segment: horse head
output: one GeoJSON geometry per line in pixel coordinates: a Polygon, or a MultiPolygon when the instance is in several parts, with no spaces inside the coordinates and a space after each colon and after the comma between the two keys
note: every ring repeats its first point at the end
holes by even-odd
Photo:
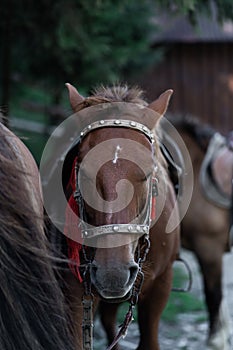
{"type": "MultiPolygon", "coordinates": [[[[167,90],[156,100],[147,106],[141,96],[141,92],[126,91],[125,86],[115,90],[99,89],[94,96],[84,99],[72,85],[67,84],[72,108],[80,119],[79,112],[101,104],[104,114],[108,114],[112,107],[116,110],[122,104],[130,105],[137,110],[138,116],[128,116],[128,112],[123,115],[119,115],[96,120],[86,124],[80,120],[85,126],[75,147],[76,191],[76,196],[82,223],[81,228],[84,247],[93,247],[94,253],[91,258],[90,269],[91,283],[102,298],[110,300],[128,298],[137,277],[144,248],[144,238],[148,237],[153,213],[153,191],[156,180],[156,169],[158,160],[156,155],[157,143],[154,130],[161,117],[166,111],[172,90],[167,90]],[[151,115],[147,121],[148,111],[151,115]]],[[[84,254],[88,255],[88,249],[84,248],[84,254]]]]}

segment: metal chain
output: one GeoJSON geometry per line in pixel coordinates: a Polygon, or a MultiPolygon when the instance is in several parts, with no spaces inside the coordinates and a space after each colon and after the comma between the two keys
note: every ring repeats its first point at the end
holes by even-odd
{"type": "Polygon", "coordinates": [[[140,251],[142,251],[142,256],[139,257],[138,262],[139,266],[139,270],[137,275],[136,280],[133,286],[130,299],[129,302],[129,308],[124,320],[117,335],[115,337],[113,341],[106,349],[107,350],[112,350],[115,345],[120,341],[120,339],[125,337],[127,333],[128,328],[130,324],[133,320],[133,311],[138,301],[138,299],[144,280],[144,274],[142,271],[142,264],[146,259],[150,246],[150,244],[149,235],[144,235],[144,240],[141,247],[140,251]]]}
{"type": "Polygon", "coordinates": [[[93,320],[93,296],[91,292],[90,270],[90,267],[91,263],[90,263],[85,266],[85,270],[83,274],[84,292],[82,303],[83,307],[83,315],[82,328],[83,346],[83,350],[93,350],[93,329],[94,325],[93,320]]]}
{"type": "Polygon", "coordinates": [[[141,270],[141,267],[137,275],[136,281],[133,287],[132,292],[129,303],[130,303],[128,311],[123,322],[120,326],[120,329],[118,333],[115,337],[112,343],[108,346],[106,350],[112,350],[115,345],[120,341],[120,339],[125,337],[127,333],[128,328],[130,324],[133,320],[133,311],[138,301],[138,297],[140,293],[144,279],[144,274],[141,270]]]}

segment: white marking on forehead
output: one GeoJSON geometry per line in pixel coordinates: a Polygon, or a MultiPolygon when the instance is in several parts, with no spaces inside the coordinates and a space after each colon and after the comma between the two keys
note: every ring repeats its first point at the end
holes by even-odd
{"type": "Polygon", "coordinates": [[[115,163],[117,162],[119,153],[122,149],[118,144],[115,151],[113,162],[112,160],[113,164],[117,164],[115,163]]]}

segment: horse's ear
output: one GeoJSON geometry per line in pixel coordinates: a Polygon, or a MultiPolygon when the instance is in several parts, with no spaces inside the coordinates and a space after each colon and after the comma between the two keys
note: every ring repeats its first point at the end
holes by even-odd
{"type": "Polygon", "coordinates": [[[168,90],[167,90],[163,93],[154,101],[148,105],[148,109],[149,108],[153,110],[162,116],[163,115],[165,114],[169,103],[170,98],[174,90],[170,89],[168,90]]]}
{"type": "Polygon", "coordinates": [[[69,93],[69,96],[70,104],[74,112],[76,112],[77,105],[81,103],[84,99],[84,97],[80,95],[75,87],[68,83],[65,84],[68,89],[69,93]]]}

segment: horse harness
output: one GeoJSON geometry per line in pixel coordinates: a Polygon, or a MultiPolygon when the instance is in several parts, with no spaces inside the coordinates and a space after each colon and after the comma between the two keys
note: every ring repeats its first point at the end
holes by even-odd
{"type": "MultiPolygon", "coordinates": [[[[212,169],[212,165],[215,160],[223,148],[228,147],[229,151],[233,151],[231,144],[228,145],[226,138],[217,132],[216,132],[211,139],[209,143],[207,151],[202,163],[200,171],[200,181],[202,192],[206,199],[216,206],[230,211],[229,232],[229,242],[228,246],[227,251],[230,251],[233,244],[233,178],[231,181],[231,185],[232,189],[231,192],[231,196],[229,196],[220,189],[215,179],[212,169]]],[[[222,173],[226,169],[221,169],[222,173]]]]}
{"type": "MultiPolygon", "coordinates": [[[[85,262],[79,267],[84,267],[82,274],[84,288],[83,305],[83,321],[82,325],[83,335],[83,350],[93,350],[93,295],[91,289],[90,269],[94,258],[94,248],[88,249],[84,242],[88,243],[88,239],[99,237],[104,235],[117,233],[126,234],[136,234],[140,236],[139,242],[136,253],[137,262],[139,266],[139,270],[135,281],[131,291],[131,295],[129,301],[129,308],[124,321],[118,333],[113,342],[106,350],[110,350],[116,345],[121,338],[125,336],[129,325],[133,318],[133,310],[138,300],[138,296],[141,290],[144,278],[142,270],[142,265],[145,260],[150,247],[149,233],[152,217],[155,219],[154,215],[155,205],[155,199],[158,194],[157,183],[157,178],[152,174],[149,180],[149,197],[143,211],[145,221],[141,224],[136,223],[103,225],[90,228],[85,222],[84,201],[80,189],[78,181],[78,165],[76,160],[75,169],[75,191],[73,195],[78,206],[81,231],[81,237],[84,243],[82,246],[82,254],[85,262]]],[[[129,120],[117,119],[113,120],[101,120],[90,124],[81,131],[79,139],[72,145],[71,149],[81,143],[83,138],[90,132],[98,128],[111,127],[122,127],[136,130],[144,134],[153,146],[154,140],[154,135],[148,127],[140,123],[129,120]]]]}

